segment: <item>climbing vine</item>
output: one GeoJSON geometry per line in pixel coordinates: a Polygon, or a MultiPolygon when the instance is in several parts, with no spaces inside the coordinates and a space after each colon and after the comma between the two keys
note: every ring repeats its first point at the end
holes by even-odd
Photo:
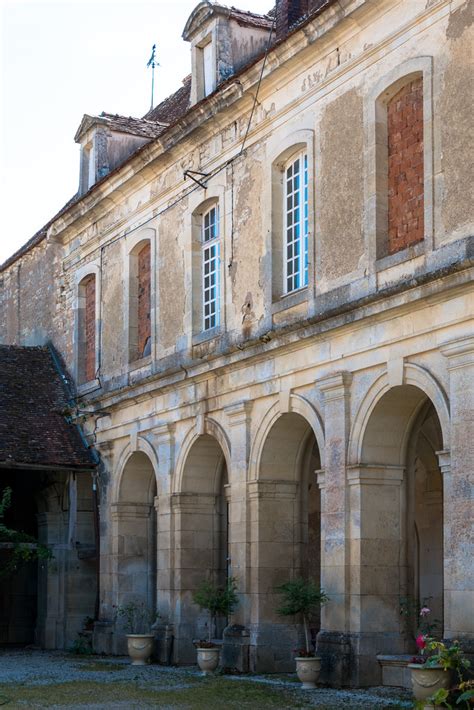
{"type": "Polygon", "coordinates": [[[7,551],[7,560],[0,568],[0,577],[4,577],[9,576],[17,572],[22,565],[35,560],[45,561],[52,559],[53,555],[51,550],[32,536],[22,532],[7,527],[4,522],[5,513],[11,507],[12,501],[12,488],[6,487],[3,491],[0,501],[0,548],[7,551]]]}

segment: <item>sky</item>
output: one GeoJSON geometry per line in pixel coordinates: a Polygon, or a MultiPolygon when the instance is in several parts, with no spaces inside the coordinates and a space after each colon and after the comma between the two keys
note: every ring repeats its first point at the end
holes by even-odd
{"type": "MultiPolygon", "coordinates": [[[[103,111],[130,116],[143,116],[150,107],[151,91],[151,70],[146,67],[153,43],[157,43],[157,58],[160,64],[155,76],[155,104],[176,90],[190,71],[190,46],[181,36],[186,20],[199,0],[13,0],[0,0],[0,155],[1,191],[0,264],[34,235],[77,191],[79,176],[79,146],[74,143],[74,136],[84,113],[96,115],[103,111]]],[[[226,4],[262,13],[271,9],[272,0],[228,0],[226,4]]]]}

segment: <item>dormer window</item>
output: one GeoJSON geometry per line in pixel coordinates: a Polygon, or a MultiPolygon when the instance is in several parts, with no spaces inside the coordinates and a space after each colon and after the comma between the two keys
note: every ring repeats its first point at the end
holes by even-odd
{"type": "Polygon", "coordinates": [[[206,96],[213,92],[215,88],[215,83],[216,76],[213,46],[212,40],[211,39],[202,47],[201,52],[202,69],[203,79],[204,96],[206,96]]]}
{"type": "Polygon", "coordinates": [[[95,158],[92,141],[84,149],[85,156],[84,157],[86,163],[87,177],[87,190],[95,183],[95,158]]]}
{"type": "Polygon", "coordinates": [[[191,13],[183,32],[183,38],[191,43],[192,75],[190,104],[193,105],[213,93],[217,87],[265,49],[274,20],[268,16],[238,10],[209,0],[202,0],[191,13]]]}

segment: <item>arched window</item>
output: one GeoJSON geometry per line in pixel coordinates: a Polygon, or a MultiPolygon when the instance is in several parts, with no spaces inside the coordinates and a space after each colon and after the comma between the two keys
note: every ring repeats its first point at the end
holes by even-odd
{"type": "Polygon", "coordinates": [[[78,303],[78,379],[79,383],[85,383],[94,380],[96,375],[96,278],[94,274],[89,274],[82,279],[79,284],[78,303]]]}
{"type": "Polygon", "coordinates": [[[309,298],[315,286],[315,231],[314,130],[302,128],[294,133],[283,136],[277,135],[272,140],[269,149],[269,169],[268,180],[265,186],[265,199],[272,208],[268,211],[268,231],[271,241],[271,288],[272,310],[275,313],[303,302],[309,298]]]}
{"type": "Polygon", "coordinates": [[[202,215],[201,241],[202,245],[202,310],[203,320],[202,327],[204,332],[220,326],[220,239],[219,206],[214,205],[202,215]]]}
{"type": "Polygon", "coordinates": [[[147,357],[151,354],[151,242],[147,239],[138,243],[130,253],[129,276],[129,357],[131,362],[147,357]]]}
{"type": "Polygon", "coordinates": [[[297,156],[293,156],[286,164],[284,172],[283,228],[284,242],[284,282],[283,293],[290,293],[308,285],[308,158],[306,152],[301,152],[297,156]]]}

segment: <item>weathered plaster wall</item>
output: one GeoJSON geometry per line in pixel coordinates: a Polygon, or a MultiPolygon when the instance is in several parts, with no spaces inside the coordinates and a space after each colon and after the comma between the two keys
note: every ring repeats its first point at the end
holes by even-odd
{"type": "Polygon", "coordinates": [[[185,294],[184,250],[190,246],[184,244],[184,220],[186,212],[186,201],[184,201],[160,217],[158,244],[158,265],[159,273],[158,284],[160,311],[159,318],[160,346],[166,351],[177,349],[182,349],[182,337],[184,333],[184,325],[185,309],[191,306],[190,292],[185,294]]]}
{"type": "Polygon", "coordinates": [[[472,48],[474,40],[472,3],[466,1],[450,15],[446,30],[446,44],[439,63],[443,66],[442,86],[435,107],[435,113],[439,121],[440,135],[441,168],[443,176],[442,205],[442,239],[448,239],[453,235],[458,235],[472,229],[473,223],[472,207],[474,200],[471,157],[474,151],[474,143],[472,127],[471,112],[474,96],[472,76],[473,54],[472,48]]]}
{"type": "Polygon", "coordinates": [[[331,102],[325,107],[319,129],[321,139],[321,161],[319,191],[316,187],[316,203],[320,221],[320,239],[319,244],[322,279],[326,289],[332,280],[357,269],[364,252],[362,225],[363,195],[363,184],[361,178],[364,167],[364,158],[363,107],[362,97],[356,89],[352,89],[331,102]]]}
{"type": "Polygon", "coordinates": [[[128,360],[127,343],[124,328],[125,306],[124,302],[123,263],[123,251],[121,242],[117,242],[104,250],[102,262],[102,313],[96,317],[101,317],[102,342],[101,361],[101,372],[114,372],[124,367],[128,360]]]}

